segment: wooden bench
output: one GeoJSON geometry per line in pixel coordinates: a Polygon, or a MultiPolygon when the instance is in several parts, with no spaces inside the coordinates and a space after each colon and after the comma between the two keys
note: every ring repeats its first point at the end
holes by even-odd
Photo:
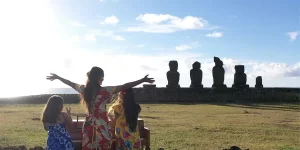
{"type": "MultiPolygon", "coordinates": [[[[74,129],[71,133],[70,131],[71,138],[73,142],[75,150],[81,150],[82,146],[82,128],[84,124],[85,120],[86,119],[79,119],[79,117],[86,117],[82,115],[74,115],[78,118],[77,119],[73,120],[74,129]]],[[[144,122],[143,120],[139,118],[138,121],[138,125],[140,134],[142,149],[149,150],[150,150],[150,130],[146,127],[144,126],[144,122]]],[[[116,150],[116,143],[115,139],[113,139],[112,150],[116,150]]],[[[114,135],[114,130],[112,130],[113,132],[114,135]]]]}

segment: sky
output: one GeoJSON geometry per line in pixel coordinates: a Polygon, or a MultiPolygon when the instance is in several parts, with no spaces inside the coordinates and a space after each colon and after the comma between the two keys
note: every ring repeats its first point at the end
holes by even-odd
{"type": "Polygon", "coordinates": [[[256,76],[262,76],[264,87],[300,87],[300,1],[294,0],[281,1],[277,0],[253,0],[249,1],[233,0],[187,0],[183,1],[165,0],[32,0],[11,0],[9,1],[0,1],[0,40],[1,96],[12,96],[43,93],[48,88],[68,87],[57,81],[48,81],[44,78],[51,73],[55,73],[76,83],[84,84],[86,80],[86,73],[94,66],[100,66],[105,72],[103,86],[119,85],[142,78],[147,74],[155,78],[157,87],[165,87],[167,83],[166,73],[169,69],[168,64],[169,60],[177,60],[179,65],[180,81],[181,87],[188,87],[190,83],[189,71],[195,61],[200,61],[203,74],[203,87],[211,87],[213,80],[212,75],[213,57],[217,56],[223,61],[225,70],[225,84],[230,88],[233,83],[235,65],[245,65],[245,72],[247,76],[247,83],[253,88],[256,76]]]}

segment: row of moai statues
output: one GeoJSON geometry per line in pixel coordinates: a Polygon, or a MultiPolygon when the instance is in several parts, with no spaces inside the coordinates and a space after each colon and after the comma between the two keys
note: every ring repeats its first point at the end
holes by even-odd
{"type": "MultiPolygon", "coordinates": [[[[228,87],[224,84],[225,70],[223,67],[223,62],[218,57],[214,57],[215,66],[213,67],[212,71],[213,79],[213,83],[212,87],[215,88],[226,88],[228,87]]],[[[173,60],[169,62],[169,66],[170,70],[167,73],[168,85],[165,87],[170,88],[180,88],[179,81],[180,77],[180,73],[178,71],[178,62],[174,60],[173,60]]],[[[202,64],[197,61],[193,63],[192,68],[190,71],[190,75],[191,83],[190,88],[203,88],[202,80],[203,74],[201,69],[201,65],[202,64]]],[[[235,67],[234,82],[232,86],[234,88],[249,88],[249,85],[245,83],[247,83],[247,75],[245,74],[245,70],[244,65],[236,65],[235,67]]],[[[256,83],[255,88],[263,88],[262,79],[261,75],[256,78],[256,83]]]]}

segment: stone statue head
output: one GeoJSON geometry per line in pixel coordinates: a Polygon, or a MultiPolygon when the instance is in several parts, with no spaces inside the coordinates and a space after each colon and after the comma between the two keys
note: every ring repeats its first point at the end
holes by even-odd
{"type": "Polygon", "coordinates": [[[223,66],[223,62],[217,57],[214,57],[215,66],[223,66]]]}
{"type": "Polygon", "coordinates": [[[169,60],[169,65],[170,71],[177,71],[178,69],[178,62],[174,60],[170,61],[169,60]]]}
{"type": "Polygon", "coordinates": [[[261,76],[257,76],[256,79],[256,84],[262,84],[262,77],[261,76]]]}
{"type": "Polygon", "coordinates": [[[244,73],[245,69],[244,71],[244,65],[235,65],[235,72],[238,73],[244,73]]]}
{"type": "Polygon", "coordinates": [[[201,63],[200,63],[197,61],[192,64],[193,69],[200,69],[201,67],[201,63]]]}

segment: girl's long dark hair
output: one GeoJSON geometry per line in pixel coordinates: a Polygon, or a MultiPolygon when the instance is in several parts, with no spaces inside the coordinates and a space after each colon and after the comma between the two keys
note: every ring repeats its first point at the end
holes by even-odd
{"type": "Polygon", "coordinates": [[[84,92],[82,98],[85,104],[87,109],[90,114],[93,113],[92,104],[91,102],[95,99],[95,97],[99,91],[101,87],[99,83],[99,79],[102,77],[104,77],[104,72],[101,68],[97,67],[93,67],[90,72],[87,73],[88,79],[86,85],[84,89],[84,92]]]}
{"type": "Polygon", "coordinates": [[[56,123],[58,116],[61,112],[63,107],[63,98],[57,95],[54,95],[49,98],[47,103],[44,109],[41,120],[43,121],[41,122],[48,123],[56,123]]]}
{"type": "Polygon", "coordinates": [[[129,129],[133,132],[135,132],[137,125],[138,120],[138,116],[141,110],[141,109],[140,105],[135,102],[134,97],[133,91],[132,88],[125,90],[125,93],[123,101],[123,106],[125,110],[124,109],[126,120],[127,125],[128,123],[129,129]]]}

